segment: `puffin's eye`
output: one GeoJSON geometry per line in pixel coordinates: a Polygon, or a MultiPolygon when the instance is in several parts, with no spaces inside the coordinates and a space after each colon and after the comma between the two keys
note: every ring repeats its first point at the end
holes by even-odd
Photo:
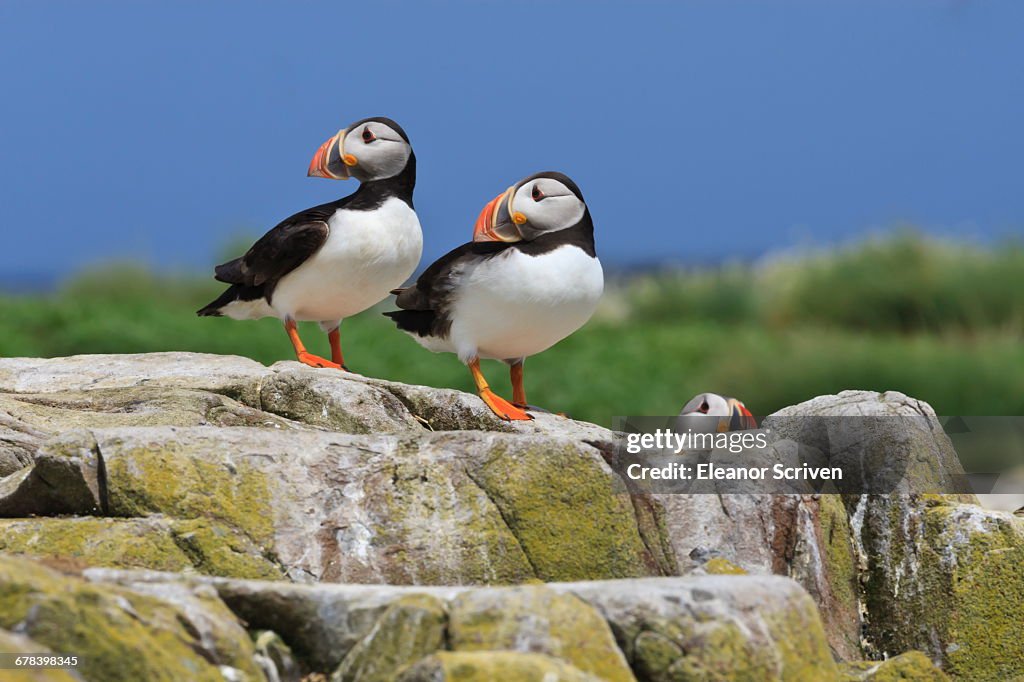
{"type": "Polygon", "coordinates": [[[367,127],[362,130],[362,139],[364,143],[369,143],[377,139],[373,132],[367,127]]]}
{"type": "Polygon", "coordinates": [[[705,414],[709,413],[709,406],[708,401],[704,400],[701,405],[698,409],[698,412],[705,414]]]}
{"type": "Polygon", "coordinates": [[[534,201],[538,202],[545,198],[546,196],[536,183],[532,189],[531,196],[534,201]]]}

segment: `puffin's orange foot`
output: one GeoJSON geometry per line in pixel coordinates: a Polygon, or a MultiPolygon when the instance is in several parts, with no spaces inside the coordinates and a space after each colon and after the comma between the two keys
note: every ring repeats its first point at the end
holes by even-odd
{"type": "Polygon", "coordinates": [[[496,415],[500,418],[507,421],[518,420],[533,420],[532,416],[523,410],[502,398],[494,393],[489,389],[485,389],[479,393],[481,398],[496,415]]]}
{"type": "Polygon", "coordinates": [[[343,370],[342,365],[335,363],[313,354],[304,351],[297,354],[297,358],[300,363],[316,368],[327,368],[343,370]]]}

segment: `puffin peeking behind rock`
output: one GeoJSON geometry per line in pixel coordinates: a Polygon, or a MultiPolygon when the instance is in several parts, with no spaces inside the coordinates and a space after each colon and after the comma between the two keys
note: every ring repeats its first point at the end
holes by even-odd
{"type": "Polygon", "coordinates": [[[363,119],[338,132],[319,147],[309,167],[308,176],[345,180],[353,176],[361,183],[356,192],[339,200],[302,211],[284,220],[255,243],[245,255],[216,267],[215,279],[231,285],[221,296],[197,312],[201,316],[226,316],[235,319],[281,318],[300,362],[313,367],[345,369],[341,348],[339,327],[342,319],[360,312],[383,300],[393,288],[405,282],[418,265],[422,250],[422,232],[412,203],[417,164],[407,135],[397,123],[385,117],[363,119]],[[307,352],[297,332],[296,321],[315,321],[328,334],[333,355],[330,361],[307,352]]]}
{"type": "Polygon", "coordinates": [[[475,224],[473,241],[456,248],[431,265],[411,287],[395,290],[399,311],[384,313],[429,351],[454,353],[469,367],[481,398],[499,417],[508,420],[533,419],[525,410],[527,402],[523,381],[524,358],[544,351],[582,326],[592,316],[603,290],[603,270],[596,256],[591,216],[579,188],[569,177],[555,171],[534,174],[509,188],[484,207],[475,224]],[[498,359],[510,365],[513,390],[512,404],[492,392],[478,366],[481,359],[498,359]]]}
{"type": "Polygon", "coordinates": [[[720,432],[754,429],[758,428],[756,420],[752,414],[742,402],[734,398],[724,396],[713,393],[702,393],[691,399],[682,409],[679,418],[711,416],[719,418],[715,429],[720,432]]]}

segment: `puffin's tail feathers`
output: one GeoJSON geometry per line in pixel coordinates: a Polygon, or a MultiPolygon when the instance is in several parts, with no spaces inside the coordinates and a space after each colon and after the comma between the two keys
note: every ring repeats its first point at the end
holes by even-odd
{"type": "Polygon", "coordinates": [[[434,335],[437,318],[435,312],[431,310],[396,310],[382,313],[392,319],[400,330],[422,337],[434,335]]]}
{"type": "Polygon", "coordinates": [[[225,308],[233,303],[240,302],[250,302],[263,298],[264,294],[263,287],[249,287],[242,285],[236,284],[229,287],[216,299],[197,311],[197,316],[208,316],[219,317],[225,315],[225,308]]]}

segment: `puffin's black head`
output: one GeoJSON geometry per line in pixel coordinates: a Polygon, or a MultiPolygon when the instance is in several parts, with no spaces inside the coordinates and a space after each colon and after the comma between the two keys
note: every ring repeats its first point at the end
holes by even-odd
{"type": "Polygon", "coordinates": [[[373,117],[360,120],[340,131],[319,147],[310,164],[308,176],[335,179],[347,179],[352,176],[362,182],[385,179],[398,175],[404,170],[413,152],[407,134],[397,123],[387,117],[373,117]]]}
{"type": "Polygon", "coordinates": [[[481,212],[474,227],[474,241],[500,241],[504,242],[531,241],[542,235],[574,227],[587,215],[587,206],[577,185],[567,176],[559,172],[547,171],[532,175],[512,186],[486,205],[481,212]]]}

